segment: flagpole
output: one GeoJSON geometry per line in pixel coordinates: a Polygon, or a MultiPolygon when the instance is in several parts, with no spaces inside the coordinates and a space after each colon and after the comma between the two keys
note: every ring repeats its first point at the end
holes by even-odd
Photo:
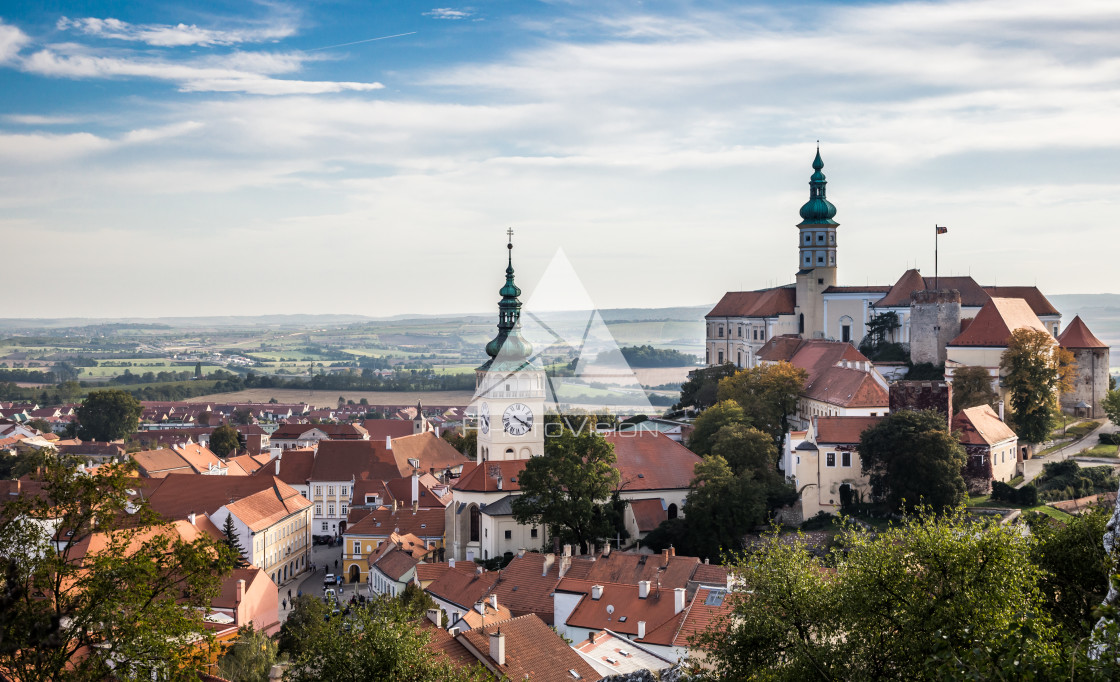
{"type": "Polygon", "coordinates": [[[935,223],[935,290],[939,289],[938,268],[938,250],[939,236],[940,232],[937,225],[935,223]]]}

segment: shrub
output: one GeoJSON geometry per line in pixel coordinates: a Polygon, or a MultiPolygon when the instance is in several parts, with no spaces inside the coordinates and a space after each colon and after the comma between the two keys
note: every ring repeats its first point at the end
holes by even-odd
{"type": "Polygon", "coordinates": [[[812,517],[803,522],[801,526],[801,530],[820,530],[831,526],[834,519],[833,515],[822,510],[812,517]]]}
{"type": "Polygon", "coordinates": [[[1016,502],[1024,506],[1036,506],[1039,502],[1039,497],[1038,490],[1034,484],[1029,483],[1018,489],[1012,488],[1015,492],[1017,498],[1016,502]]]}
{"type": "Polygon", "coordinates": [[[1011,502],[1016,491],[1012,486],[1000,481],[994,481],[992,484],[992,488],[991,499],[995,500],[1011,502]]]}

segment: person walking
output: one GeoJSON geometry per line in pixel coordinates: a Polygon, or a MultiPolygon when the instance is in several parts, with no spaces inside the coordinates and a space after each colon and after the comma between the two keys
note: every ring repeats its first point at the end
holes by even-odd
{"type": "Polygon", "coordinates": [[[283,601],[282,599],[282,604],[283,610],[287,610],[287,603],[288,603],[286,599],[284,599],[283,601]]]}
{"type": "Polygon", "coordinates": [[[288,600],[291,601],[292,595],[291,591],[289,588],[287,592],[288,598],[288,600]]]}

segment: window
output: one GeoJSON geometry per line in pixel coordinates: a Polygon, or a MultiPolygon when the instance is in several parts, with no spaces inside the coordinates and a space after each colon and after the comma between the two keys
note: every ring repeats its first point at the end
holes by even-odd
{"type": "Polygon", "coordinates": [[[721,338],[725,337],[724,336],[724,328],[722,325],[718,326],[718,336],[721,338]]]}
{"type": "Polygon", "coordinates": [[[740,339],[743,335],[743,329],[742,325],[739,325],[737,334],[740,339]]]}
{"type": "Polygon", "coordinates": [[[341,486],[340,492],[342,496],[348,496],[348,488],[347,486],[343,486],[342,488],[341,486]]]}
{"type": "Polygon", "coordinates": [[[817,242],[823,244],[824,242],[825,236],[824,238],[824,233],[818,233],[817,238],[817,242]]]}
{"type": "Polygon", "coordinates": [[[328,516],[332,516],[331,517],[335,516],[335,505],[333,504],[329,504],[328,507],[328,516]]]}
{"type": "Polygon", "coordinates": [[[315,488],[314,492],[315,496],[321,496],[322,492],[322,487],[317,485],[315,488]]]}
{"type": "Polygon", "coordinates": [[[822,264],[824,263],[824,259],[823,256],[818,256],[817,259],[818,264],[822,264]]]}
{"type": "Polygon", "coordinates": [[[509,540],[512,538],[512,534],[511,530],[505,530],[504,533],[504,539],[509,540]]]}
{"type": "Polygon", "coordinates": [[[851,325],[842,325],[841,330],[842,342],[851,342],[851,325]]]}
{"type": "Polygon", "coordinates": [[[537,538],[538,536],[538,529],[535,527],[531,529],[531,537],[533,538],[537,538]]]}
{"type": "Polygon", "coordinates": [[[807,244],[811,243],[811,236],[810,234],[806,234],[805,237],[805,241],[807,244]]]}
{"type": "Polygon", "coordinates": [[[830,452],[826,454],[826,467],[835,467],[836,463],[836,453],[830,452]]]}
{"type": "Polygon", "coordinates": [[[472,506],[470,510],[470,532],[469,537],[471,542],[477,542],[479,538],[480,512],[478,506],[472,506]]]}
{"type": "Polygon", "coordinates": [[[327,490],[327,494],[330,495],[334,495],[334,486],[328,486],[327,490]]]}
{"type": "Polygon", "coordinates": [[[737,365],[741,367],[742,365],[742,354],[740,350],[738,353],[737,351],[737,365]]]}
{"type": "Polygon", "coordinates": [[[851,452],[841,452],[841,467],[851,467],[851,452]]]}
{"type": "Polygon", "coordinates": [[[360,554],[361,552],[361,545],[360,541],[354,541],[353,544],[353,554],[360,554]]]}
{"type": "Polygon", "coordinates": [[[322,526],[321,530],[325,532],[328,531],[328,524],[325,520],[323,523],[322,521],[322,526]]]}
{"type": "Polygon", "coordinates": [[[347,504],[346,502],[342,502],[340,508],[340,515],[342,516],[346,516],[347,514],[347,504]]]}
{"type": "Polygon", "coordinates": [[[718,363],[723,365],[724,361],[724,353],[722,350],[718,352],[718,363]]]}
{"type": "Polygon", "coordinates": [[[316,504],[315,507],[315,515],[317,516],[321,516],[322,514],[322,505],[320,504],[316,504]]]}

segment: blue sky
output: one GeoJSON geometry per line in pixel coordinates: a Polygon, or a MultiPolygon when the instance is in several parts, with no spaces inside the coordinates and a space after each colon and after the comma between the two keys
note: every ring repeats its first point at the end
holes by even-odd
{"type": "Polygon", "coordinates": [[[504,228],[516,229],[518,277],[528,292],[561,245],[599,307],[647,307],[711,303],[725,291],[788,283],[796,269],[796,228],[816,141],[820,139],[831,200],[838,206],[840,283],[893,283],[907,266],[932,273],[933,224],[951,227],[941,243],[941,273],[970,273],[983,284],[1036,284],[1049,293],[1113,292],[1120,75],[1120,4],[1110,0],[823,3],[529,1],[448,5],[395,2],[19,3],[0,12],[0,243],[22,266],[9,272],[9,300],[29,302],[4,316],[87,316],[344,312],[369,315],[490,311],[502,279],[504,228]]]}

